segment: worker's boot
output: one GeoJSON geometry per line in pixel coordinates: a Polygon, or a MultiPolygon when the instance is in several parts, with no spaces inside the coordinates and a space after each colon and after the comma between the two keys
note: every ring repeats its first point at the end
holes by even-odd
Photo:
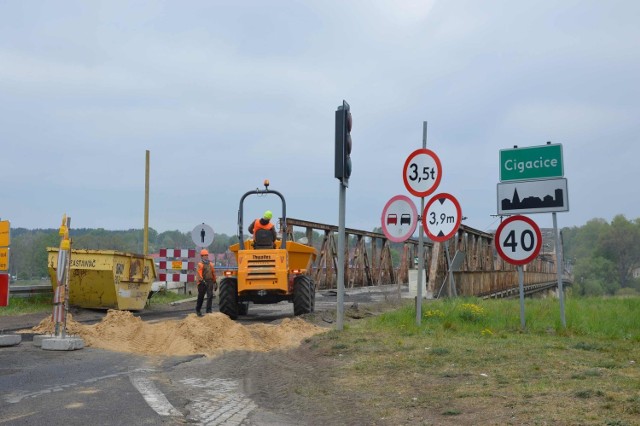
{"type": "Polygon", "coordinates": [[[202,317],[204,315],[200,312],[202,311],[196,311],[196,313],[198,317],[202,317]]]}

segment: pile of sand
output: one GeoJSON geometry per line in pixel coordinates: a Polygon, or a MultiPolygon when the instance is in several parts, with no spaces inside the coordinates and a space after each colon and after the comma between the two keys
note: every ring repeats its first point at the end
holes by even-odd
{"type": "MultiPolygon", "coordinates": [[[[182,320],[172,320],[153,323],[145,322],[128,311],[109,310],[101,322],[93,325],[83,325],[77,322],[69,315],[67,319],[67,334],[80,336],[85,341],[85,346],[123,352],[128,352],[145,355],[160,355],[179,356],[197,354],[203,354],[210,357],[219,355],[225,351],[240,350],[268,352],[272,350],[293,348],[298,346],[304,339],[327,330],[304,321],[298,318],[291,319],[287,318],[277,325],[256,324],[245,326],[235,322],[222,313],[212,313],[201,317],[191,314],[182,320]]],[[[50,317],[41,321],[39,325],[33,328],[33,332],[43,334],[54,332],[55,326],[50,317]]]]}

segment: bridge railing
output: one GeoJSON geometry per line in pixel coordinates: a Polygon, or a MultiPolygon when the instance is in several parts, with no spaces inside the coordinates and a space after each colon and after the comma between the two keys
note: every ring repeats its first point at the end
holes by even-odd
{"type": "MultiPolygon", "coordinates": [[[[494,234],[484,232],[461,224],[455,237],[449,240],[450,258],[459,252],[463,260],[453,274],[455,286],[445,285],[448,274],[448,266],[443,243],[432,242],[428,240],[424,242],[424,258],[427,277],[427,294],[435,295],[464,296],[473,296],[503,292],[518,285],[517,271],[515,266],[503,261],[496,253],[493,242],[494,234]]],[[[345,271],[345,284],[346,288],[395,283],[408,283],[409,270],[416,266],[419,241],[411,238],[401,245],[401,258],[398,266],[394,267],[390,243],[384,234],[347,228],[345,232],[346,236],[345,271]]],[[[293,239],[296,228],[305,228],[304,232],[309,244],[315,246],[319,252],[315,262],[311,266],[313,277],[319,289],[329,289],[336,288],[337,255],[337,226],[318,223],[291,218],[287,218],[287,229],[280,231],[287,232],[289,237],[293,239]],[[314,234],[320,234],[320,241],[314,241],[314,234]]],[[[547,254],[524,266],[525,286],[554,281],[556,274],[555,256],[547,254]]]]}

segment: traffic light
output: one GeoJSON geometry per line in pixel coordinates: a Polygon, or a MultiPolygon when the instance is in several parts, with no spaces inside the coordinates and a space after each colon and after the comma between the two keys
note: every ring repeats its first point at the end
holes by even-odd
{"type": "Polygon", "coordinates": [[[341,180],[344,186],[348,186],[348,180],[351,174],[352,169],[352,165],[350,156],[352,147],[351,131],[352,127],[352,118],[349,104],[343,100],[343,104],[336,109],[335,116],[335,177],[341,180]]]}

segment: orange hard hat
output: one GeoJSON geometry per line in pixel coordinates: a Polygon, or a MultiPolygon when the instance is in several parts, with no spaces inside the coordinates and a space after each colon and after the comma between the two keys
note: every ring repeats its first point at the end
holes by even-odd
{"type": "Polygon", "coordinates": [[[201,256],[208,256],[209,254],[208,250],[206,249],[202,249],[200,253],[201,256]]]}

